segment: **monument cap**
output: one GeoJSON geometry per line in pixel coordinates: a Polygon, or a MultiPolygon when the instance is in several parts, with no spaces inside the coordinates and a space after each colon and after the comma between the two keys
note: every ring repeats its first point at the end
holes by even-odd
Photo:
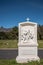
{"type": "Polygon", "coordinates": [[[26,21],[29,21],[30,19],[31,18],[26,18],[26,21]]]}

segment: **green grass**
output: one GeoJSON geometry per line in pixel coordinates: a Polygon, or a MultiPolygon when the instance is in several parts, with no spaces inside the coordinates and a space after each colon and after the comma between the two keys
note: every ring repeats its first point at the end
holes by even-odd
{"type": "MultiPolygon", "coordinates": [[[[17,43],[18,45],[18,41],[16,40],[0,40],[0,48],[17,48],[18,47],[17,43]]],[[[43,40],[38,40],[38,42],[39,46],[37,47],[42,48],[43,48],[43,40]]]]}
{"type": "Polygon", "coordinates": [[[43,59],[40,60],[40,62],[34,61],[26,63],[17,63],[16,60],[12,59],[10,60],[0,59],[0,65],[43,65],[43,59]]]}
{"type": "Polygon", "coordinates": [[[38,42],[39,46],[37,47],[42,48],[43,48],[43,40],[38,40],[38,42]]]}
{"type": "Polygon", "coordinates": [[[15,40],[0,40],[0,48],[17,48],[17,42],[19,41],[15,40]]]}

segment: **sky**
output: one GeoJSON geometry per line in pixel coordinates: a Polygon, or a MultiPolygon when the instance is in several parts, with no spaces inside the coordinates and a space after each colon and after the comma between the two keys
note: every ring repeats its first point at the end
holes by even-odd
{"type": "Polygon", "coordinates": [[[29,18],[31,22],[35,22],[41,25],[43,25],[43,0],[0,0],[0,28],[2,26],[6,28],[10,28],[15,26],[19,26],[17,25],[21,22],[26,22],[26,18],[29,18]]]}

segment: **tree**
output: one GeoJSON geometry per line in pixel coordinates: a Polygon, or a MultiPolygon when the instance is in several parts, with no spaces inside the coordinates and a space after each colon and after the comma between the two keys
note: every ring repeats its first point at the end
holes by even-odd
{"type": "Polygon", "coordinates": [[[38,39],[42,40],[43,38],[43,26],[39,25],[38,26],[38,31],[37,29],[38,33],[37,37],[38,35],[38,39]]]}
{"type": "Polygon", "coordinates": [[[0,32],[0,39],[7,39],[7,36],[5,32],[0,32]]]}
{"type": "Polygon", "coordinates": [[[18,27],[13,27],[11,32],[10,33],[12,37],[12,39],[18,39],[18,27]]]}

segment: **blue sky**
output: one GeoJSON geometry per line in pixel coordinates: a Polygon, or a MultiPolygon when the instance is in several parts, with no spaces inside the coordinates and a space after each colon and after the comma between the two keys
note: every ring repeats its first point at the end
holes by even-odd
{"type": "Polygon", "coordinates": [[[37,23],[43,25],[43,0],[0,0],[0,28],[2,26],[8,28],[15,26],[19,26],[18,25],[19,22],[23,22],[27,20],[25,19],[28,17],[31,19],[29,20],[37,23]]]}

